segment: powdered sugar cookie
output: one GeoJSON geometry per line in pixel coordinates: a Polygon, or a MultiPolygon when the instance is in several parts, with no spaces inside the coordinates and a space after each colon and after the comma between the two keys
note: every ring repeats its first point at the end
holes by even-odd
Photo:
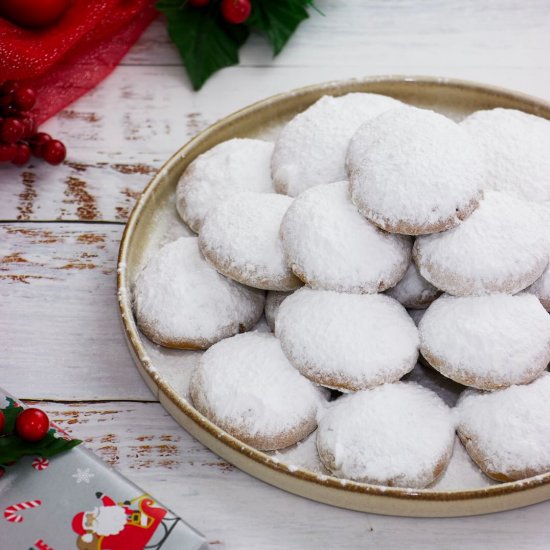
{"type": "Polygon", "coordinates": [[[287,447],[301,440],[316,428],[316,414],[321,401],[321,394],[310,381],[303,377],[292,367],[283,353],[277,339],[270,334],[252,332],[227,339],[213,346],[202,356],[190,382],[190,395],[196,409],[218,426],[240,440],[260,450],[273,450],[287,447]]]}
{"type": "Polygon", "coordinates": [[[204,218],[209,209],[220,200],[231,197],[236,193],[248,191],[266,193],[274,193],[271,177],[270,166],[274,143],[253,139],[237,139],[222,142],[198,157],[189,165],[179,180],[177,190],[176,205],[181,218],[198,234],[204,218]]]}
{"type": "Polygon", "coordinates": [[[465,297],[442,296],[429,307],[419,324],[422,354],[429,364],[444,375],[461,384],[485,390],[492,390],[516,384],[527,384],[543,372],[550,361],[550,317],[535,296],[524,293],[516,296],[496,295],[465,297]]]}
{"type": "Polygon", "coordinates": [[[281,304],[275,325],[275,332],[281,341],[282,348],[293,365],[306,377],[323,386],[344,391],[354,391],[398,380],[413,368],[418,356],[419,337],[416,326],[405,310],[398,302],[387,296],[379,294],[365,295],[339,293],[332,291],[319,291],[303,287],[291,295],[281,304]]]}
{"type": "Polygon", "coordinates": [[[453,295],[467,295],[503,292],[513,294],[525,288],[538,279],[548,264],[547,242],[534,209],[527,203],[509,195],[494,191],[487,191],[477,210],[459,226],[446,232],[417,238],[413,248],[413,256],[422,276],[437,287],[453,295]]]}
{"type": "Polygon", "coordinates": [[[403,276],[409,262],[412,243],[409,237],[385,233],[361,215],[351,201],[347,181],[319,185],[306,191],[296,198],[285,214],[281,226],[281,234],[286,262],[299,278],[313,288],[359,293],[373,293],[384,290],[396,284],[403,276]]]}
{"type": "Polygon", "coordinates": [[[281,221],[292,200],[288,197],[275,194],[239,193],[228,199],[218,202],[206,215],[199,236],[199,247],[206,258],[218,271],[235,280],[253,287],[269,290],[288,291],[298,287],[302,284],[294,275],[284,260],[279,231],[281,221]]]}
{"type": "Polygon", "coordinates": [[[469,455],[489,477],[501,481],[513,481],[523,479],[550,471],[550,380],[550,373],[544,373],[541,377],[527,385],[509,387],[503,390],[489,393],[474,391],[466,391],[461,398],[457,407],[458,427],[458,434],[469,455]]]}
{"type": "Polygon", "coordinates": [[[376,94],[360,93],[352,93],[338,97],[324,96],[307,109],[293,118],[283,129],[275,145],[272,160],[272,172],[275,189],[280,193],[295,196],[312,186],[342,180],[346,177],[344,163],[349,141],[361,123],[387,110],[403,104],[394,99],[376,94]]]}
{"type": "Polygon", "coordinates": [[[524,199],[536,201],[550,201],[550,121],[527,113],[510,109],[497,108],[492,110],[478,111],[467,117],[461,124],[478,144],[483,154],[487,175],[486,185],[490,188],[510,193],[524,199]]]}
{"type": "Polygon", "coordinates": [[[452,455],[455,428],[451,411],[435,393],[414,383],[395,383],[345,396],[332,403],[320,421],[317,436],[317,445],[320,457],[325,467],[338,477],[380,485],[415,488],[423,488],[434,482],[444,471],[452,455]]]}
{"type": "Polygon", "coordinates": [[[411,261],[404,276],[393,288],[387,290],[387,294],[401,303],[404,307],[414,309],[422,309],[428,307],[442,292],[435,287],[421,276],[415,263],[411,261]]]}
{"type": "Polygon", "coordinates": [[[363,124],[351,140],[347,165],[353,201],[363,215],[386,231],[414,235],[443,231],[457,225],[474,211],[480,199],[484,173],[480,155],[469,134],[455,122],[435,112],[411,107],[390,110],[363,124]]]}
{"type": "Polygon", "coordinates": [[[275,329],[275,322],[278,312],[279,308],[281,304],[292,292],[267,291],[264,312],[267,323],[273,333],[275,329]]]}
{"type": "Polygon", "coordinates": [[[197,246],[197,238],[183,237],[163,247],[151,257],[136,279],[134,287],[134,305],[137,322],[143,333],[154,342],[171,348],[192,349],[203,349],[224,338],[252,328],[261,316],[264,304],[264,292],[245,287],[219,274],[204,260],[197,246]]]}

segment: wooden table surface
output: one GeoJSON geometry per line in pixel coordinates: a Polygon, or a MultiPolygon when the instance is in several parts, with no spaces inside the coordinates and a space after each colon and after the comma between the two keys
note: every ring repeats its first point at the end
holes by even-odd
{"type": "Polygon", "coordinates": [[[454,77],[500,85],[550,99],[550,4],[549,0],[452,1],[428,0],[316,0],[325,17],[314,12],[275,61],[262,38],[254,36],[242,50],[241,65],[218,72],[198,93],[193,92],[161,20],[153,23],[108,80],[43,126],[69,146],[68,161],[56,168],[36,162],[22,168],[0,166],[0,385],[21,398],[38,401],[57,423],[85,441],[86,445],[173,509],[206,535],[212,548],[296,549],[337,548],[462,548],[548,548],[550,544],[550,502],[518,510],[476,518],[436,519],[392,518],[337,509],[293,496],[244,474],[205,449],[172,420],[147,389],[134,366],[121,332],[115,293],[116,256],[123,227],[137,196],[162,162],[194,134],[225,115],[258,99],[303,85],[334,79],[381,74],[409,74],[454,77]]]}

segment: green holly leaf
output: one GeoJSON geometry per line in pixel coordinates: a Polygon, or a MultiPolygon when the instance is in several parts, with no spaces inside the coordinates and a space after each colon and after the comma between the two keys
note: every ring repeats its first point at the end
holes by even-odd
{"type": "Polygon", "coordinates": [[[48,433],[42,440],[35,442],[26,441],[16,435],[9,435],[0,437],[0,465],[8,465],[13,462],[17,462],[21,458],[26,455],[37,456],[48,458],[70,449],[80,444],[82,441],[75,439],[71,440],[55,437],[55,430],[51,429],[48,433]]]}
{"type": "Polygon", "coordinates": [[[219,11],[219,7],[216,3],[212,3],[206,8],[195,8],[186,6],[181,0],[160,0],[155,7],[166,15],[169,35],[179,51],[194,89],[198,90],[211,75],[222,68],[237,64],[239,60],[238,51],[240,47],[246,40],[249,34],[248,28],[243,25],[230,25],[223,20],[219,11]]]}
{"type": "Polygon", "coordinates": [[[260,31],[265,34],[273,47],[274,55],[279,54],[302,21],[309,17],[305,6],[312,5],[311,0],[253,0],[252,5],[252,11],[250,17],[246,23],[251,27],[260,31]]]}
{"type": "Polygon", "coordinates": [[[15,429],[15,423],[18,416],[22,413],[24,409],[20,406],[15,404],[12,399],[8,408],[2,409],[1,410],[4,416],[5,424],[3,433],[8,434],[12,433],[15,429]]]}

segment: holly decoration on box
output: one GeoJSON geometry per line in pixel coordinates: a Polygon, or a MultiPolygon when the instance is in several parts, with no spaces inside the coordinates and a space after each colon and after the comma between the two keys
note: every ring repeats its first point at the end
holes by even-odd
{"type": "Polygon", "coordinates": [[[169,35],[179,51],[194,89],[198,90],[213,73],[222,68],[239,63],[238,50],[245,43],[251,31],[258,31],[266,36],[272,47],[275,56],[280,53],[300,23],[308,17],[307,7],[315,7],[312,0],[159,0],[155,6],[166,15],[169,35]]]}
{"type": "Polygon", "coordinates": [[[5,466],[13,464],[26,455],[38,456],[48,458],[70,449],[80,444],[80,440],[71,440],[63,438],[55,427],[51,427],[47,414],[36,408],[24,408],[8,397],[8,407],[0,410],[0,466],[5,466]]]}

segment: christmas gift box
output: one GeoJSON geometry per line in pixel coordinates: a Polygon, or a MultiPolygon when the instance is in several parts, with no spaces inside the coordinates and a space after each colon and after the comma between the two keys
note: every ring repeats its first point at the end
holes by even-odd
{"type": "Polygon", "coordinates": [[[208,547],[204,538],[172,511],[108,466],[101,460],[57,427],[49,425],[46,415],[35,409],[27,409],[0,389],[0,475],[0,549],[49,550],[143,550],[202,550],[208,547]]]}

